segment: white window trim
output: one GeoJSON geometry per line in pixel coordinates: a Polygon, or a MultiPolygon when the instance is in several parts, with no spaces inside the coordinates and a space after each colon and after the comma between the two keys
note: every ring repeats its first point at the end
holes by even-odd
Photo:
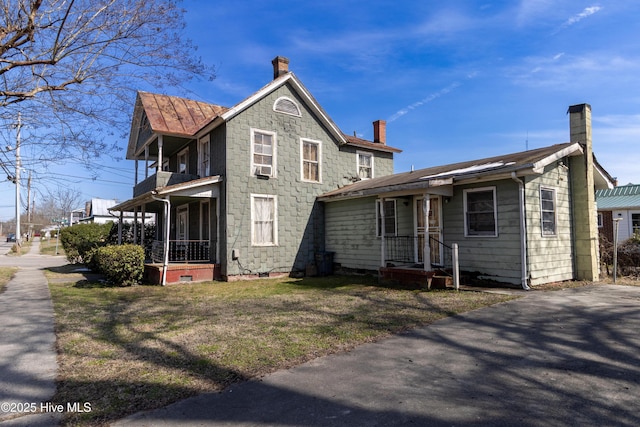
{"type": "Polygon", "coordinates": [[[322,183],[322,142],[318,140],[315,140],[307,138],[300,138],[300,165],[301,181],[305,182],[314,183],[322,183]],[[305,163],[304,155],[304,146],[305,142],[309,143],[316,144],[318,148],[318,175],[319,179],[315,180],[305,179],[304,174],[304,161],[305,163]]]}
{"type": "Polygon", "coordinates": [[[202,178],[208,176],[210,176],[211,172],[211,150],[210,137],[211,136],[207,135],[200,139],[198,143],[198,175],[202,178]],[[208,146],[208,164],[207,166],[208,170],[206,171],[203,170],[203,162],[205,154],[204,149],[205,146],[208,146]]]}
{"type": "Polygon", "coordinates": [[[278,208],[277,195],[257,194],[250,194],[251,223],[250,232],[251,244],[252,246],[261,247],[271,247],[278,246],[278,208]],[[254,241],[255,216],[254,207],[254,198],[266,198],[274,200],[274,217],[273,226],[274,228],[273,243],[258,243],[254,241]]]}
{"type": "Polygon", "coordinates": [[[464,236],[471,238],[493,238],[498,237],[498,221],[497,200],[496,189],[495,185],[490,187],[463,189],[463,206],[464,228],[464,236]],[[475,192],[482,192],[485,191],[493,191],[494,228],[494,234],[468,234],[468,221],[467,217],[468,212],[467,203],[467,194],[475,192]]]}
{"type": "Polygon", "coordinates": [[[199,234],[200,240],[204,240],[211,241],[211,200],[204,200],[200,202],[199,213],[200,217],[199,230],[199,234]],[[204,219],[203,211],[203,207],[205,204],[209,204],[208,211],[209,232],[209,236],[203,236],[203,217],[204,219]]]}
{"type": "Polygon", "coordinates": [[[272,157],[271,174],[266,176],[273,178],[277,177],[277,133],[275,132],[263,130],[255,128],[250,128],[250,176],[256,176],[254,161],[254,135],[257,133],[267,134],[272,136],[272,157]]]}
{"type": "Polygon", "coordinates": [[[628,217],[629,221],[629,225],[630,235],[629,237],[633,237],[636,231],[634,228],[633,223],[634,219],[633,216],[636,215],[640,215],[640,211],[629,211],[628,217]]]}
{"type": "Polygon", "coordinates": [[[540,206],[540,215],[541,237],[556,237],[558,234],[558,224],[557,193],[556,189],[549,187],[540,186],[539,192],[540,206]],[[545,234],[544,229],[543,219],[542,196],[542,191],[548,191],[552,192],[553,196],[554,220],[554,232],[551,234],[545,234]]]}
{"type": "MultiPolygon", "coordinates": [[[[375,225],[376,231],[376,237],[381,237],[381,232],[384,226],[384,221],[381,221],[380,216],[380,207],[381,199],[377,199],[375,204],[376,214],[376,221],[375,225]],[[379,221],[380,223],[380,230],[378,226],[379,221]]],[[[384,198],[385,202],[393,202],[394,210],[394,228],[395,232],[393,234],[389,234],[385,233],[385,237],[388,236],[392,237],[398,235],[398,223],[397,204],[397,200],[389,198],[390,199],[384,198]]]]}
{"type": "Polygon", "coordinates": [[[189,151],[188,147],[178,152],[176,160],[177,162],[176,172],[178,173],[189,174],[189,151]],[[185,171],[183,172],[180,171],[180,158],[185,155],[185,171]]]}
{"type": "Polygon", "coordinates": [[[361,179],[364,180],[370,179],[375,177],[374,161],[374,157],[373,153],[370,152],[357,150],[356,153],[356,176],[361,179]],[[360,178],[360,173],[359,175],[360,167],[360,155],[365,155],[370,157],[371,159],[371,178],[360,178]]]}
{"type": "Polygon", "coordinates": [[[284,114],[291,115],[297,117],[301,117],[301,111],[299,106],[297,102],[289,97],[283,96],[276,99],[273,105],[273,111],[284,114]],[[292,113],[285,111],[275,109],[280,100],[287,100],[293,103],[295,106],[297,110],[297,114],[292,113]]]}

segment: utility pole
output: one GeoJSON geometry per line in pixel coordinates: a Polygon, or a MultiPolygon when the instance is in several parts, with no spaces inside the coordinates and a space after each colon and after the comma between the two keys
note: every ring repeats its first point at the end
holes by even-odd
{"type": "Polygon", "coordinates": [[[20,175],[21,161],[20,154],[21,122],[21,116],[18,112],[17,130],[16,143],[15,153],[16,157],[16,170],[15,174],[16,194],[16,228],[15,232],[16,236],[16,243],[18,247],[21,246],[20,216],[20,175]]]}

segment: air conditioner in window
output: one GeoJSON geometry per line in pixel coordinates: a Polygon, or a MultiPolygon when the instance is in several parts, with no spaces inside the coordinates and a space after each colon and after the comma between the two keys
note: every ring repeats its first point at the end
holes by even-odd
{"type": "Polygon", "coordinates": [[[256,166],[255,169],[255,175],[260,176],[271,176],[272,174],[272,166],[267,166],[261,165],[263,166],[256,166]]]}

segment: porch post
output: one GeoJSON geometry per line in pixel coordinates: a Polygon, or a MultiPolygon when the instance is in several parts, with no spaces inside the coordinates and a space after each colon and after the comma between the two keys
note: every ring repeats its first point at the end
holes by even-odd
{"type": "Polygon", "coordinates": [[[143,204],[141,210],[142,216],[141,220],[142,228],[140,235],[140,245],[144,248],[145,227],[146,210],[145,207],[147,206],[143,204]]]}
{"type": "Polygon", "coordinates": [[[385,209],[384,211],[385,198],[381,196],[380,201],[380,207],[379,211],[380,219],[380,227],[381,249],[381,267],[385,268],[386,248],[385,233],[386,229],[385,225],[385,209]]]}
{"type": "Polygon", "coordinates": [[[167,196],[165,203],[166,207],[165,222],[165,228],[164,233],[165,235],[164,250],[163,273],[162,280],[163,287],[166,283],[167,272],[169,261],[169,256],[170,244],[169,240],[170,236],[170,219],[171,211],[170,196],[167,196]]]}
{"type": "Polygon", "coordinates": [[[156,168],[156,172],[162,171],[163,157],[163,135],[159,135],[158,138],[158,158],[156,168]]]}
{"type": "Polygon", "coordinates": [[[133,221],[134,219],[133,228],[133,244],[137,244],[138,239],[137,236],[138,226],[137,228],[138,211],[138,207],[134,207],[134,216],[133,221]]]}
{"type": "Polygon", "coordinates": [[[149,145],[145,146],[145,179],[148,178],[149,160],[149,145]]]}
{"type": "Polygon", "coordinates": [[[134,186],[138,184],[139,168],[139,160],[137,156],[136,155],[135,161],[135,165],[134,182],[134,186]]]}
{"type": "Polygon", "coordinates": [[[122,230],[123,216],[123,212],[121,209],[120,212],[118,226],[118,245],[121,245],[122,243],[122,230]]]}
{"type": "Polygon", "coordinates": [[[425,193],[423,196],[423,206],[424,228],[424,235],[423,258],[423,267],[424,271],[431,271],[430,251],[429,230],[429,221],[430,199],[430,195],[425,193]]]}

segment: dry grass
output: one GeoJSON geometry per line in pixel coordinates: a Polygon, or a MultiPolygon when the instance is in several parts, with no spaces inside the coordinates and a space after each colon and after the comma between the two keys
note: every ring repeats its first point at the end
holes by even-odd
{"type": "Polygon", "coordinates": [[[46,238],[41,238],[40,243],[40,254],[47,255],[66,255],[62,247],[62,244],[55,239],[57,238],[44,239],[46,238]]]}
{"type": "Polygon", "coordinates": [[[313,358],[350,349],[359,344],[377,340],[390,334],[429,323],[442,318],[514,298],[509,296],[474,292],[420,292],[377,287],[373,279],[350,277],[330,277],[313,279],[272,279],[227,283],[184,284],[165,287],[140,286],[127,288],[106,288],[87,281],[59,284],[59,278],[50,282],[56,314],[57,345],[59,354],[58,388],[54,401],[59,402],[90,402],[93,410],[88,414],[72,415],[62,423],[69,425],[98,425],[140,410],[159,407],[200,392],[220,390],[230,384],[302,363],[313,358]]]}
{"type": "Polygon", "coordinates": [[[0,267],[0,293],[4,292],[6,285],[11,279],[17,270],[17,268],[13,267],[0,267]]]}

